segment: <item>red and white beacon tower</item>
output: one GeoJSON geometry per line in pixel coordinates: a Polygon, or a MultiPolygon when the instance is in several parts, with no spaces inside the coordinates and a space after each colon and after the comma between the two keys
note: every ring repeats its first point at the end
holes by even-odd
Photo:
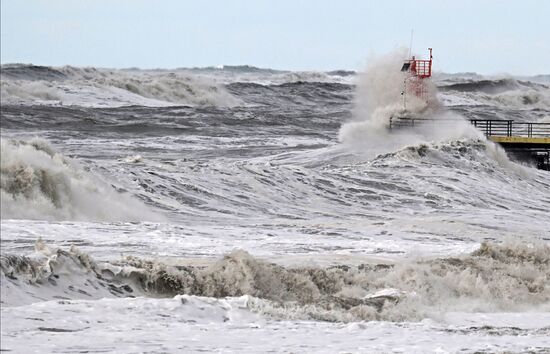
{"type": "Polygon", "coordinates": [[[401,69],[402,72],[406,72],[407,76],[404,81],[403,100],[406,109],[406,95],[413,95],[428,103],[428,92],[425,80],[431,77],[432,73],[432,62],[433,58],[432,53],[432,48],[428,48],[429,52],[429,60],[424,60],[416,59],[414,55],[408,60],[405,61],[401,69]]]}

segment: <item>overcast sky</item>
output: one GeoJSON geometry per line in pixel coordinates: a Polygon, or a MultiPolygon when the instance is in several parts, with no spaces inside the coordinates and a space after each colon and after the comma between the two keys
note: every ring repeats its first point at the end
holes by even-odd
{"type": "Polygon", "coordinates": [[[411,29],[414,29],[413,51],[424,55],[428,46],[434,47],[435,69],[439,71],[529,75],[550,73],[550,1],[540,0],[424,0],[418,1],[370,0],[310,0],[248,0],[197,0],[193,1],[151,0],[1,0],[1,63],[23,62],[44,65],[65,65],[111,67],[165,68],[246,64],[279,69],[303,70],[362,69],[370,55],[383,54],[395,48],[409,45],[411,29]]]}

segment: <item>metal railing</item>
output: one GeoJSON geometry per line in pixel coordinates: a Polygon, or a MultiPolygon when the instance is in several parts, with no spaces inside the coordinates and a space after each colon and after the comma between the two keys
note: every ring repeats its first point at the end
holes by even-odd
{"type": "MultiPolygon", "coordinates": [[[[472,119],[469,119],[470,123],[483,132],[487,136],[503,136],[510,137],[514,136],[521,137],[550,137],[550,123],[536,122],[519,122],[511,120],[472,119]]],[[[448,119],[418,118],[395,118],[391,117],[389,121],[389,129],[393,129],[407,127],[425,126],[427,124],[435,124],[440,125],[446,123],[456,122],[456,119],[448,119]]]]}
{"type": "Polygon", "coordinates": [[[461,119],[447,119],[425,118],[414,118],[390,117],[388,129],[396,129],[406,127],[420,127],[428,125],[426,124],[441,125],[447,123],[455,123],[461,119]]]}
{"type": "Polygon", "coordinates": [[[487,136],[503,136],[510,137],[514,136],[523,137],[550,137],[550,123],[519,122],[510,120],[489,120],[471,119],[470,122],[487,136]]]}

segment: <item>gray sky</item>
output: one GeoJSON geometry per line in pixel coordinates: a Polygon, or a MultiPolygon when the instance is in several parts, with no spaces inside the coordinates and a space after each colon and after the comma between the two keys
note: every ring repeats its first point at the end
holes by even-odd
{"type": "Polygon", "coordinates": [[[370,0],[313,0],[309,1],[275,0],[190,1],[162,0],[151,1],[137,0],[1,0],[1,63],[23,62],[44,65],[65,65],[111,67],[165,68],[246,64],[279,69],[304,70],[361,69],[370,55],[383,54],[398,47],[409,46],[411,27],[414,31],[413,51],[425,55],[428,45],[434,48],[434,66],[437,71],[456,72],[473,71],[486,74],[508,73],[522,75],[550,73],[550,1],[540,0],[422,0],[418,1],[370,0]]]}

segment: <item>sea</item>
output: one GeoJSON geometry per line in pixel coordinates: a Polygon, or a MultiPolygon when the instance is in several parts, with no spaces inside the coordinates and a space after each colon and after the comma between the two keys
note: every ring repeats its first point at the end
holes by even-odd
{"type": "Polygon", "coordinates": [[[430,83],[430,101],[438,108],[429,113],[446,121],[416,129],[388,130],[388,119],[406,105],[413,111],[418,106],[413,97],[404,102],[400,58],[395,56],[378,59],[361,71],[284,71],[245,66],[166,69],[117,69],[3,64],[1,70],[1,351],[21,353],[265,353],[550,353],[550,172],[536,169],[529,161],[515,161],[470,124],[469,119],[495,119],[550,123],[550,75],[529,76],[434,73],[430,83]]]}

